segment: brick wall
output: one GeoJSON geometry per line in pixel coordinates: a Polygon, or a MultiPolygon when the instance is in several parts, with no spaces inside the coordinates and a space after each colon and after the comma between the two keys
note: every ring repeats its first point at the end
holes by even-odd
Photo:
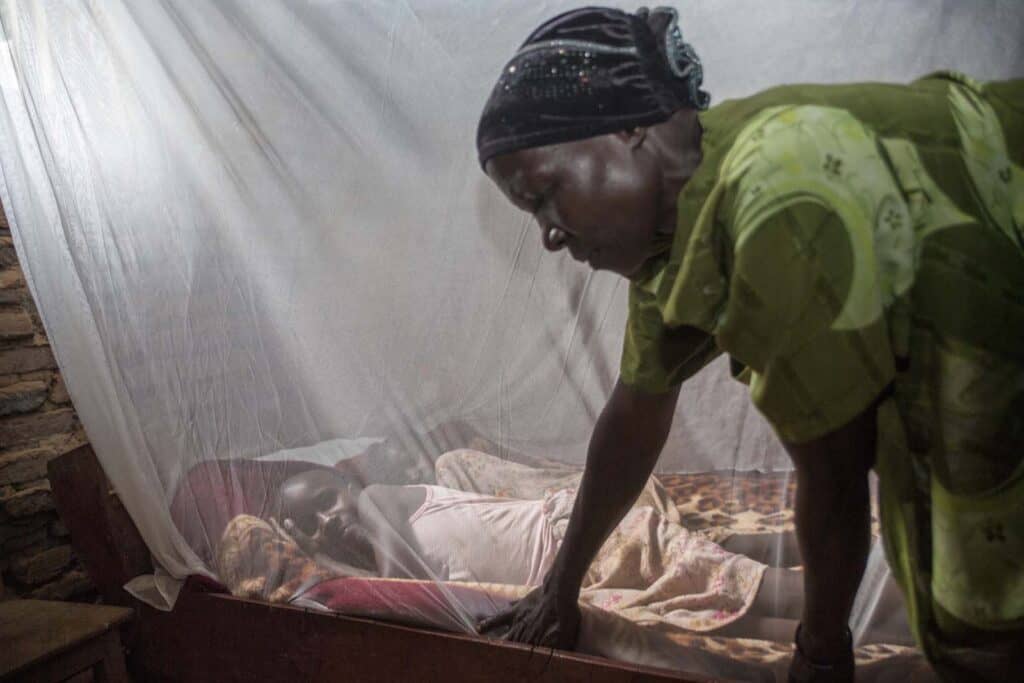
{"type": "Polygon", "coordinates": [[[95,594],[88,577],[72,553],[67,531],[57,515],[46,476],[46,465],[50,459],[85,443],[86,439],[61,377],[18,262],[7,222],[0,207],[0,578],[0,599],[27,597],[47,599],[92,599],[95,594]]]}

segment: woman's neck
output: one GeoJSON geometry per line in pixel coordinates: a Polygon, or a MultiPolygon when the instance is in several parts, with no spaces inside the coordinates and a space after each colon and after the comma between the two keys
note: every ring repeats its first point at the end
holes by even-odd
{"type": "Polygon", "coordinates": [[[649,129],[649,134],[656,146],[660,160],[661,180],[659,223],[658,230],[659,234],[674,234],[677,219],[677,200],[679,194],[696,171],[702,159],[702,148],[701,141],[703,132],[697,109],[681,109],[668,120],[649,129]]]}

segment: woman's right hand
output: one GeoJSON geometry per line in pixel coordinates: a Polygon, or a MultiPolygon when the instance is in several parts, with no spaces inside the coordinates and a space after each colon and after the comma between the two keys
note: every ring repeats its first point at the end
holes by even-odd
{"type": "Polygon", "coordinates": [[[511,641],[566,650],[573,650],[578,640],[581,618],[577,594],[573,593],[571,597],[563,597],[550,580],[502,612],[478,623],[478,631],[482,634],[495,636],[511,641]]]}

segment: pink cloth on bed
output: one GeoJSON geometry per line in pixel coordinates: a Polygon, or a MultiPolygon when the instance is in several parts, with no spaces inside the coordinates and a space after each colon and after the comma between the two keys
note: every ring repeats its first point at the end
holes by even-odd
{"type": "Polygon", "coordinates": [[[473,629],[475,620],[495,614],[523,595],[523,591],[505,586],[465,585],[418,580],[346,577],[330,579],[319,583],[293,599],[292,603],[301,606],[314,606],[347,615],[382,619],[410,624],[463,632],[473,629]]]}

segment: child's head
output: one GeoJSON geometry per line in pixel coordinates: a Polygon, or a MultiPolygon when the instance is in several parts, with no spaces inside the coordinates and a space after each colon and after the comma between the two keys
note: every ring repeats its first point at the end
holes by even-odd
{"type": "Polygon", "coordinates": [[[336,470],[324,468],[311,470],[292,477],[283,483],[280,490],[280,515],[284,528],[309,555],[323,554],[337,561],[358,569],[376,571],[376,563],[372,540],[361,522],[358,507],[358,501],[361,488],[353,481],[336,470]]]}
{"type": "Polygon", "coordinates": [[[358,521],[357,501],[360,490],[356,484],[335,469],[319,468],[309,470],[289,478],[282,485],[280,491],[281,521],[288,520],[303,533],[312,536],[332,525],[348,526],[358,521]]]}

